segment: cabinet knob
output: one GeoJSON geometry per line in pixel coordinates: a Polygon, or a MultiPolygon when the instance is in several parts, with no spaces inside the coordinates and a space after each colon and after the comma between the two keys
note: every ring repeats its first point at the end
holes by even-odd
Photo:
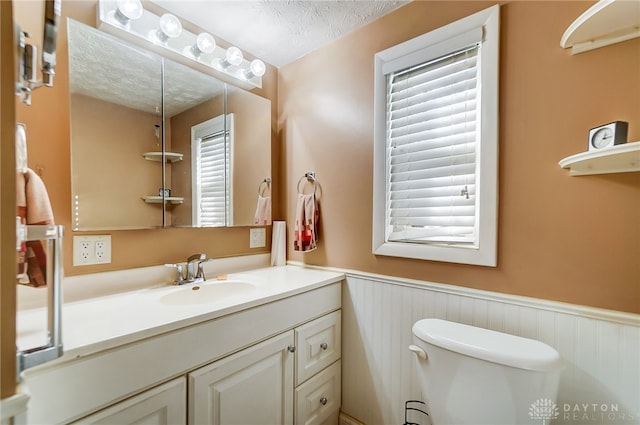
{"type": "Polygon", "coordinates": [[[320,348],[323,350],[327,350],[328,346],[328,344],[324,342],[320,344],[320,348]]]}
{"type": "Polygon", "coordinates": [[[323,405],[326,405],[328,401],[329,400],[325,397],[323,397],[320,399],[320,403],[323,405]]]}
{"type": "Polygon", "coordinates": [[[289,352],[294,353],[296,351],[296,347],[293,345],[289,345],[287,349],[288,349],[289,352]]]}

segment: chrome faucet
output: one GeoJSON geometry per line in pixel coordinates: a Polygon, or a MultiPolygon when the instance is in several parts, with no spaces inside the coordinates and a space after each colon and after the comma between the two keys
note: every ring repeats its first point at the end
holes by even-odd
{"type": "Polygon", "coordinates": [[[187,283],[194,282],[196,278],[199,271],[199,266],[200,262],[206,260],[206,254],[202,253],[194,254],[188,257],[186,265],[186,270],[187,274],[186,279],[187,283]]]}
{"type": "Polygon", "coordinates": [[[186,278],[184,275],[184,270],[185,268],[183,264],[165,264],[166,267],[175,268],[177,272],[177,277],[173,284],[180,285],[190,283],[194,283],[206,281],[203,264],[212,260],[213,259],[208,259],[204,253],[200,253],[189,256],[186,262],[186,278]]]}

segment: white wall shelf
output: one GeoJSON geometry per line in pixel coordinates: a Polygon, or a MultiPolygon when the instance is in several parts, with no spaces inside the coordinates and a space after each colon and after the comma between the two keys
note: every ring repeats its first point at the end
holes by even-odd
{"type": "MultiPolygon", "coordinates": [[[[164,152],[165,160],[171,163],[180,161],[184,158],[182,153],[164,152]]],[[[155,152],[146,152],[142,154],[145,159],[152,161],[158,161],[158,162],[162,161],[162,152],[157,151],[155,152]]]]}
{"type": "Polygon", "coordinates": [[[595,151],[590,151],[576,154],[563,159],[559,162],[560,168],[569,168],[571,176],[618,173],[629,172],[636,172],[640,171],[640,141],[637,141],[595,151]]]}
{"type": "MultiPolygon", "coordinates": [[[[141,198],[147,203],[161,203],[163,202],[163,197],[159,196],[145,196],[141,198]]],[[[164,198],[167,202],[167,203],[174,204],[182,204],[184,200],[184,198],[180,197],[168,197],[164,198]]]]}
{"type": "Polygon", "coordinates": [[[571,53],[575,54],[635,38],[640,36],[640,5],[639,1],[611,0],[600,0],[576,19],[568,28],[561,38],[560,46],[564,48],[571,48],[571,53]]]}

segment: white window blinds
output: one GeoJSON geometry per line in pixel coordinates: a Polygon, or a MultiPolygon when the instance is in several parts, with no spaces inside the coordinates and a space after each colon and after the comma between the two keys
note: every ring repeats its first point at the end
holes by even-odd
{"type": "Polygon", "coordinates": [[[199,152],[197,164],[197,183],[199,194],[199,226],[225,226],[226,222],[228,189],[227,191],[229,178],[228,169],[225,165],[228,160],[229,150],[226,144],[225,132],[221,131],[202,138],[199,144],[199,152]]]}
{"type": "Polygon", "coordinates": [[[477,244],[476,185],[477,163],[476,159],[479,142],[479,83],[478,67],[480,44],[474,44],[468,48],[408,69],[393,72],[387,75],[387,186],[387,240],[423,243],[448,243],[477,244]]]}

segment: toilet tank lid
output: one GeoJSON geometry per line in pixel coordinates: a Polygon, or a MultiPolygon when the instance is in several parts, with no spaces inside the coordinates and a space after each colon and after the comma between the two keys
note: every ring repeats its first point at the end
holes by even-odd
{"type": "Polygon", "coordinates": [[[438,319],[423,319],[416,322],[412,329],[415,336],[426,342],[454,352],[495,363],[522,369],[542,372],[562,369],[563,365],[559,353],[553,348],[539,341],[472,326],[438,319]]]}

